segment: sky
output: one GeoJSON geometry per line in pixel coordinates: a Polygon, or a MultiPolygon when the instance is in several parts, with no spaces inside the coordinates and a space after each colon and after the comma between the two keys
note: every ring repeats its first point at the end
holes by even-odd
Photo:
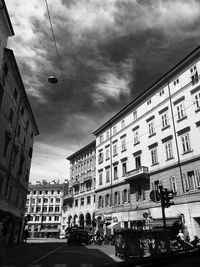
{"type": "Polygon", "coordinates": [[[34,182],[41,180],[57,180],[61,182],[69,178],[69,162],[66,158],[95,139],[93,132],[151,85],[161,76],[188,54],[200,44],[200,1],[170,0],[62,0],[47,0],[57,47],[58,55],[54,44],[45,0],[5,0],[15,34],[13,37],[9,38],[8,47],[14,51],[19,68],[30,103],[41,135],[35,137],[34,150],[29,181],[34,182]],[[47,78],[54,74],[58,79],[58,84],[50,84],[47,78]]]}

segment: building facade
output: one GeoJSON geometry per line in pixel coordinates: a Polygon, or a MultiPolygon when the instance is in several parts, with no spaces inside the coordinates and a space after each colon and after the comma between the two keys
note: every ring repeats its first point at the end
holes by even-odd
{"type": "Polygon", "coordinates": [[[95,167],[96,161],[96,155],[95,150],[96,148],[95,141],[82,148],[67,158],[70,162],[70,172],[69,189],[67,194],[64,198],[63,211],[63,226],[67,227],[78,226],[89,231],[94,231],[93,223],[95,215],[94,216],[95,204],[95,175],[96,171],[95,167]]]}
{"type": "Polygon", "coordinates": [[[14,34],[13,28],[11,23],[9,15],[4,0],[0,0],[0,77],[2,80],[2,68],[1,70],[3,59],[4,49],[7,45],[8,38],[13,36],[14,34]]]}
{"type": "Polygon", "coordinates": [[[198,47],[128,105],[93,133],[96,137],[96,216],[105,232],[108,228],[117,226],[136,228],[147,228],[157,226],[162,226],[162,215],[160,201],[155,202],[150,199],[151,190],[159,191],[159,185],[174,191],[174,205],[165,209],[168,226],[176,221],[184,225],[192,239],[195,234],[200,236],[200,147],[197,142],[200,135],[200,83],[199,79],[200,69],[200,47],[198,47]]]}
{"type": "Polygon", "coordinates": [[[3,67],[3,79],[1,80],[0,91],[0,156],[0,224],[3,231],[0,238],[2,247],[13,243],[20,242],[23,229],[23,219],[25,211],[25,204],[26,200],[33,147],[34,137],[39,134],[38,130],[25,90],[12,49],[4,48],[3,67]]]}
{"type": "Polygon", "coordinates": [[[30,184],[29,186],[27,199],[26,204],[26,216],[30,214],[30,220],[25,227],[27,228],[29,232],[31,237],[49,237],[58,236],[61,230],[61,220],[63,200],[64,192],[66,185],[64,184],[43,181],[43,182],[35,184],[30,184]]]}

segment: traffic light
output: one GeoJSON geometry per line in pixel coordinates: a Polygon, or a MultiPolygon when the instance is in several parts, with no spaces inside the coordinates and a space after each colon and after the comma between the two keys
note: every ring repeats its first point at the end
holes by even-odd
{"type": "Polygon", "coordinates": [[[174,197],[174,194],[172,190],[165,189],[163,196],[164,198],[164,207],[168,208],[169,207],[172,205],[174,205],[174,203],[175,202],[171,201],[174,197]]]}

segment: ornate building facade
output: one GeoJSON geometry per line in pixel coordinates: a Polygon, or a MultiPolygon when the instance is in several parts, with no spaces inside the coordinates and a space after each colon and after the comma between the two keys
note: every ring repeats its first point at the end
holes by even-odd
{"type": "Polygon", "coordinates": [[[96,171],[95,169],[96,159],[96,155],[95,151],[96,147],[95,145],[95,141],[82,148],[67,158],[70,162],[70,172],[69,189],[67,195],[64,196],[63,211],[63,224],[65,227],[78,226],[85,229],[89,231],[93,231],[93,226],[92,222],[94,221],[95,199],[95,175],[96,171]]]}
{"type": "Polygon", "coordinates": [[[93,133],[96,137],[96,216],[105,232],[109,228],[117,226],[136,228],[162,227],[162,217],[160,201],[154,202],[150,199],[150,192],[158,189],[160,185],[174,191],[174,205],[166,209],[167,227],[180,220],[186,226],[191,238],[196,234],[200,236],[200,148],[198,141],[200,130],[200,47],[198,47],[128,105],[93,133]]]}

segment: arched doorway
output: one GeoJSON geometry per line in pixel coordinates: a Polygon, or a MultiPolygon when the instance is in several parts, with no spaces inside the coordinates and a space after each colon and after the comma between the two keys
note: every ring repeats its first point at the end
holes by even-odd
{"type": "Polygon", "coordinates": [[[80,214],[79,219],[79,224],[82,229],[84,229],[84,215],[82,214],[80,214]]]}
{"type": "Polygon", "coordinates": [[[75,213],[73,221],[74,225],[74,226],[78,226],[78,217],[75,213]]]}
{"type": "Polygon", "coordinates": [[[89,212],[85,214],[87,215],[85,216],[86,220],[86,226],[91,226],[92,222],[90,213],[89,212]]]}

